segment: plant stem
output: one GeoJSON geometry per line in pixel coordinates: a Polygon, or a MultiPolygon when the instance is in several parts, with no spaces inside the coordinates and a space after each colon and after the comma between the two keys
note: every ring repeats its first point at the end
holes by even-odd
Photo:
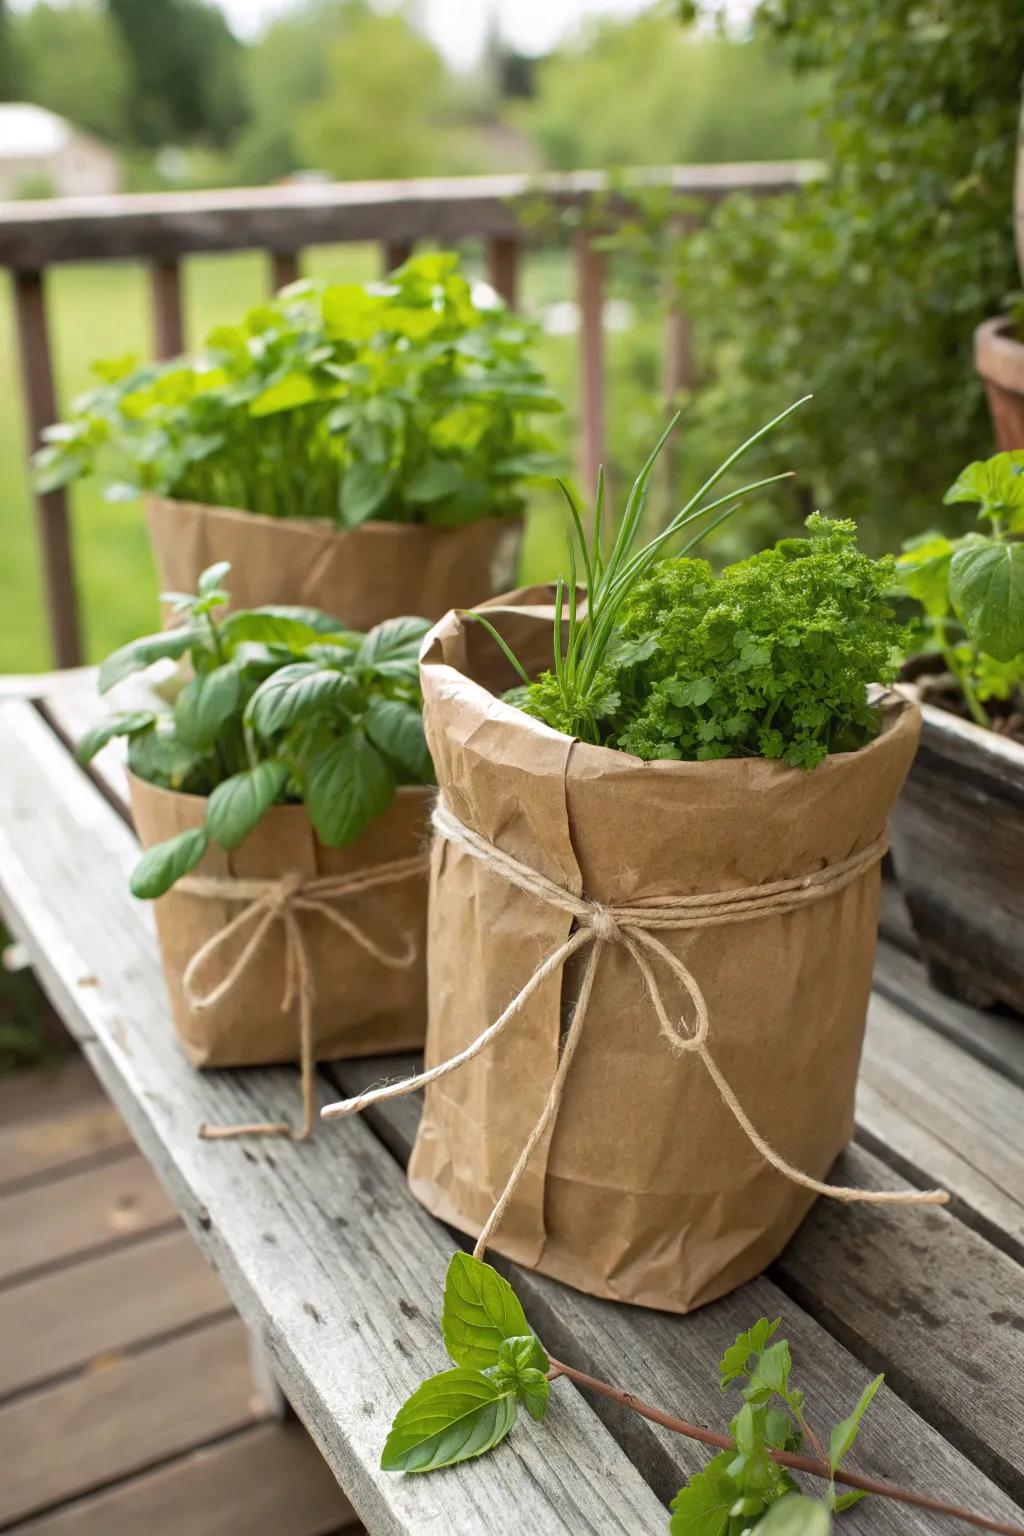
{"type": "MultiPolygon", "coordinates": [[[[736,1443],[730,1436],[688,1423],[651,1406],[624,1390],[579,1371],[552,1358],[547,1378],[552,1381],[562,1374],[575,1383],[630,1409],[645,1418],[663,1427],[720,1450],[736,1450],[736,1443]]],[[[1024,1536],[1024,1527],[997,1520],[883,1481],[840,1469],[834,1474],[834,1480],[847,1486],[962,1521],[979,1529],[996,1533],[1000,1536],[1024,1536]]],[[[791,1469],[828,1481],[833,1480],[833,1473],[827,1463],[800,1455],[768,1448],[767,1454],[778,1463],[791,1469]]]]}

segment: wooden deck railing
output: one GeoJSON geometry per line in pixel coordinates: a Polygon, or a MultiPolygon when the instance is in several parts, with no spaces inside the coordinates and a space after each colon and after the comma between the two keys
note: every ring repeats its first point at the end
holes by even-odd
{"type": "MultiPolygon", "coordinates": [[[[517,199],[542,197],[561,208],[584,207],[598,196],[604,198],[603,215],[612,220],[629,202],[624,194],[609,199],[605,175],[591,172],[545,177],[506,176],[294,186],[195,193],[96,197],[0,204],[0,265],[12,270],[28,447],[37,447],[40,430],[58,417],[45,302],[45,269],[53,263],[137,259],[149,264],[155,354],[172,357],[183,347],[181,260],[191,254],[256,248],[268,251],[273,290],[298,277],[302,250],[318,244],[377,241],[385,271],[402,262],[422,239],[447,243],[475,237],[484,241],[491,283],[511,305],[517,304],[519,255],[524,236],[516,209],[517,199]]],[[[585,225],[575,237],[576,294],[580,315],[580,467],[584,482],[593,483],[604,443],[603,256],[585,225]]],[[[57,491],[36,498],[50,631],[57,664],[68,667],[80,661],[79,623],[65,492],[57,491]]],[[[813,163],[790,162],[678,167],[635,174],[635,184],[667,187],[681,199],[714,202],[737,190],[769,195],[791,189],[816,173],[813,163]]],[[[689,346],[684,316],[667,325],[665,379],[675,388],[685,384],[689,346]]]]}

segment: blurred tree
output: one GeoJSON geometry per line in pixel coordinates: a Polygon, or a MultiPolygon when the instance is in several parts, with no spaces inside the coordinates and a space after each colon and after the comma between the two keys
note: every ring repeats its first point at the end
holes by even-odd
{"type": "Polygon", "coordinates": [[[550,166],[558,169],[750,159],[781,159],[815,154],[819,139],[805,109],[820,94],[817,82],[793,80],[765,40],[736,41],[721,33],[682,30],[675,15],[660,4],[630,19],[607,19],[585,26],[575,44],[541,62],[536,71],[535,100],[521,110],[519,120],[537,142],[550,166]]]}
{"type": "Polygon", "coordinates": [[[445,110],[447,78],[443,62],[431,44],[413,29],[402,13],[378,14],[369,11],[331,45],[328,54],[328,84],[326,94],[300,112],[296,125],[296,142],[306,165],[330,172],[339,179],[366,179],[416,176],[432,173],[440,161],[435,131],[445,110]]]}
{"type": "Polygon", "coordinates": [[[941,496],[962,464],[990,452],[991,433],[972,359],[972,329],[998,310],[1015,279],[1012,220],[1012,184],[1024,42],[1020,0],[846,0],[824,7],[816,0],[765,0],[757,24],[785,47],[798,68],[828,69],[832,83],[823,111],[832,165],[826,179],[778,200],[732,199],[717,210],[692,248],[686,276],[687,300],[703,355],[715,375],[694,401],[691,424],[717,445],[811,389],[816,400],[786,424],[786,444],[774,443],[805,476],[805,494],[832,511],[861,518],[873,544],[893,548],[906,533],[942,521],[941,496]]]}
{"type": "Polygon", "coordinates": [[[132,79],[128,116],[131,135],[142,146],[204,141],[223,146],[248,120],[242,73],[243,47],[230,30],[221,11],[206,0],[106,0],[131,63],[132,79]]]}
{"type": "Polygon", "coordinates": [[[76,125],[118,144],[128,136],[128,102],[131,85],[129,59],[107,13],[92,4],[78,3],[58,5],[41,3],[17,17],[14,23],[19,66],[19,94],[22,99],[33,101],[68,118],[76,125]]]}
{"type": "Polygon", "coordinates": [[[243,183],[262,183],[275,180],[302,167],[302,157],[296,142],[296,120],[302,109],[325,98],[330,84],[330,43],[348,32],[371,13],[368,0],[306,0],[275,20],[247,51],[245,62],[245,84],[251,123],[233,145],[232,160],[235,179],[243,183]]]}
{"type": "Polygon", "coordinates": [[[0,0],[0,100],[16,100],[20,94],[20,73],[18,56],[18,43],[14,23],[4,0],[0,0]]]}

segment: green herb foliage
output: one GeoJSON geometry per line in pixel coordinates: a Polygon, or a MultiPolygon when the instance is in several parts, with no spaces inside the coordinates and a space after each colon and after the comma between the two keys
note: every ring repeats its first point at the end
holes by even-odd
{"type": "Polygon", "coordinates": [[[832,1512],[840,1512],[866,1496],[857,1489],[837,1495],[834,1476],[853,1445],[863,1416],[884,1378],[878,1376],[866,1387],[852,1413],[831,1432],[828,1459],[834,1477],[824,1502],[802,1497],[790,1472],[771,1458],[770,1450],[799,1451],[811,1437],[805,1414],[804,1394],[790,1384],[792,1364],[789,1342],[776,1336],[781,1321],[762,1318],[727,1350],[720,1364],[721,1390],[737,1389],[744,1401],[729,1427],[737,1449],[720,1452],[672,1500],[671,1536],[743,1536],[756,1530],[759,1536],[829,1536],[832,1512]]]}
{"type": "Polygon", "coordinates": [[[985,704],[1015,702],[1024,710],[1024,538],[1024,451],[1014,451],[968,464],[945,495],[946,503],[976,502],[984,532],[972,531],[955,540],[933,531],[907,543],[898,564],[906,592],[920,603],[924,612],[921,649],[938,651],[976,721],[986,727],[992,723],[985,704]]]}
{"type": "Polygon", "coordinates": [[[229,569],[223,562],[201,574],[198,595],[168,594],[184,622],[177,628],[136,640],[112,654],[99,669],[102,692],[161,658],[188,658],[193,673],[168,713],[138,709],[114,715],[86,735],[78,747],[79,761],[88,762],[112,737],[127,737],[129,767],[139,778],[164,788],[207,797],[204,823],[146,851],[132,875],[132,891],[141,898],[157,898],[198,864],[211,841],[228,851],[242,844],[273,804],[304,803],[319,840],[334,847],[352,841],[389,806],[398,785],[431,783],[434,776],[423,733],[418,676],[418,648],[430,624],[417,618],[392,618],[363,635],[342,629],[329,615],[302,607],[269,607],[216,616],[228,599],[222,583],[229,569]]]}
{"type": "MultiPolygon", "coordinates": [[[[885,597],[895,580],[893,560],[873,561],[857,549],[855,524],[829,521],[814,513],[808,520],[809,538],[789,539],[716,575],[704,560],[684,559],[663,562],[628,598],[600,675],[602,741],[646,759],[704,759],[763,756],[810,770],[829,753],[859,749],[877,733],[880,712],[868,701],[867,684],[894,679],[904,632],[885,597]]],[[[534,684],[527,707],[542,715],[554,690],[550,675],[534,684]]]]}
{"type": "MultiPolygon", "coordinates": [[[[857,1490],[836,1494],[835,1474],[854,1444],[863,1415],[883,1380],[881,1375],[868,1385],[851,1414],[832,1430],[827,1457],[833,1478],[824,1502],[803,1497],[788,1470],[771,1459],[770,1450],[799,1451],[807,1437],[818,1450],[805,1418],[804,1394],[790,1384],[792,1361],[788,1341],[776,1337],[781,1322],[761,1318],[727,1349],[719,1367],[721,1389],[738,1389],[744,1402],[729,1426],[736,1448],[719,1454],[679,1492],[672,1505],[671,1536],[796,1536],[829,1536],[832,1516],[866,1496],[857,1490]]],[[[490,1265],[457,1251],[447,1270],[442,1315],[442,1337],[454,1366],[428,1378],[403,1404],[394,1419],[381,1457],[382,1470],[408,1473],[433,1471],[492,1451],[514,1427],[520,1404],[538,1423],[545,1417],[550,1393],[549,1358],[530,1329],[515,1291],[490,1265]]]]}
{"type": "Polygon", "coordinates": [[[451,525],[521,512],[526,481],[550,473],[556,462],[529,418],[561,408],[530,359],[533,333],[528,323],[503,308],[478,307],[453,254],[416,256],[379,284],[318,285],[302,280],[248,313],[240,325],[213,329],[200,356],[139,367],[132,358],[96,365],[102,385],[76,401],[67,422],[48,428],[34,462],[36,487],[44,492],[91,473],[105,477],[110,499],[126,499],[145,491],[270,515],[323,518],[352,528],[369,519],[451,525]]]}

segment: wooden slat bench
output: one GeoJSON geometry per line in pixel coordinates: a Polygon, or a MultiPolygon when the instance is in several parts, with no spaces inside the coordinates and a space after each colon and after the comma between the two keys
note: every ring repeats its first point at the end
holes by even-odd
{"type": "MultiPolygon", "coordinates": [[[[40,699],[12,698],[0,706],[0,907],[51,997],[248,1325],[265,1347],[272,1369],[372,1536],[379,1532],[638,1533],[667,1530],[666,1503],[708,1454],[678,1435],[559,1381],[545,1424],[523,1423],[495,1455],[426,1479],[381,1474],[378,1459],[391,1416],[412,1387],[445,1362],[437,1321],[443,1274],[455,1240],[411,1199],[402,1175],[420,1109],[408,1098],[322,1129],[313,1142],[202,1142],[194,1134],[199,1122],[287,1118],[297,1102],[297,1077],[292,1069],[200,1074],[189,1069],[173,1038],[149,911],[128,893],[127,874],[137,857],[117,754],[104,753],[91,777],[76,766],[67,747],[99,713],[87,676],[67,683],[40,681],[40,699]]],[[[862,1076],[857,1138],[834,1172],[842,1182],[946,1184],[955,1198],[949,1210],[817,1205],[771,1273],[686,1319],[600,1302],[503,1262],[545,1344],[560,1358],[698,1423],[722,1429],[731,1410],[717,1388],[716,1363],[734,1334],[761,1315],[780,1316],[795,1350],[796,1375],[824,1420],[845,1415],[873,1372],[887,1375],[852,1459],[858,1470],[902,1482],[1008,1521],[1024,1521],[1024,1099],[1019,1022],[984,1018],[933,996],[907,949],[883,941],[862,1076]]],[[[872,1498],[842,1517],[843,1531],[884,1536],[923,1536],[940,1528],[934,1516],[872,1498]]],[[[404,1071],[410,1062],[393,1059],[335,1065],[321,1072],[322,1101],[404,1071]]]]}

